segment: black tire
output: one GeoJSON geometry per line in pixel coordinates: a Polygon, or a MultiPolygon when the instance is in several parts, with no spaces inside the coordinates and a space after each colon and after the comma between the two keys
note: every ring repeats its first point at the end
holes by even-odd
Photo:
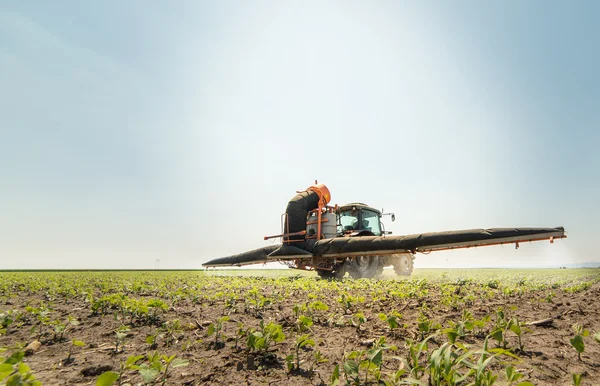
{"type": "Polygon", "coordinates": [[[414,266],[414,255],[409,253],[399,254],[393,255],[392,263],[395,273],[399,276],[410,276],[413,270],[414,266]]]}
{"type": "Polygon", "coordinates": [[[384,267],[383,260],[382,256],[358,256],[354,258],[349,258],[344,264],[345,269],[349,273],[352,278],[375,278],[381,275],[384,267]]]}
{"type": "Polygon", "coordinates": [[[344,264],[336,264],[338,265],[334,266],[332,270],[321,270],[317,269],[316,271],[320,278],[328,280],[341,280],[344,276],[346,272],[346,270],[344,264]]]}

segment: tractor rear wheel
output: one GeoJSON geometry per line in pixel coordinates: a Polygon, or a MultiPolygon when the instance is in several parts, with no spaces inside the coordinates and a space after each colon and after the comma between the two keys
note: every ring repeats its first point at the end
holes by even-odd
{"type": "Polygon", "coordinates": [[[414,266],[414,255],[410,253],[404,253],[402,254],[397,254],[393,255],[392,263],[395,273],[399,276],[410,276],[413,270],[414,266]]]}
{"type": "Polygon", "coordinates": [[[374,278],[379,276],[382,274],[384,266],[383,262],[383,258],[380,256],[358,256],[354,258],[349,258],[344,264],[345,269],[349,273],[352,278],[374,278]]]}
{"type": "Polygon", "coordinates": [[[318,276],[323,279],[334,280],[341,280],[344,276],[346,272],[345,265],[343,264],[336,264],[333,268],[332,270],[316,269],[318,276]]]}

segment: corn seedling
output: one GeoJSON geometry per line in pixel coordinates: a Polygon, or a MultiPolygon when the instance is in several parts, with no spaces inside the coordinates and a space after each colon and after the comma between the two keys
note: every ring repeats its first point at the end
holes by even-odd
{"type": "Polygon", "coordinates": [[[507,379],[508,385],[510,385],[516,382],[524,375],[515,370],[514,366],[507,366],[505,370],[507,379]]]}

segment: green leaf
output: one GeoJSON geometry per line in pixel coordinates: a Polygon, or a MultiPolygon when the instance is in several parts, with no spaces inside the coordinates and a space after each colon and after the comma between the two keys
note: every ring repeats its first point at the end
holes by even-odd
{"type": "Polygon", "coordinates": [[[18,351],[14,353],[9,357],[4,360],[4,363],[13,364],[14,364],[18,363],[22,361],[24,357],[24,352],[22,351],[18,351]]]}
{"type": "Polygon", "coordinates": [[[570,342],[579,354],[580,353],[584,352],[584,347],[585,347],[582,336],[578,335],[577,334],[574,338],[570,339],[570,342]]]}
{"type": "Polygon", "coordinates": [[[513,332],[517,335],[520,335],[521,333],[521,329],[519,325],[517,324],[511,324],[510,329],[513,332]]]}
{"type": "Polygon", "coordinates": [[[177,358],[178,359],[174,359],[171,364],[171,368],[174,368],[187,366],[189,365],[189,361],[185,359],[177,358]]]}
{"type": "Polygon", "coordinates": [[[96,382],[96,386],[110,386],[114,384],[117,380],[119,378],[119,374],[115,372],[109,371],[107,371],[100,375],[96,382]]]}
{"type": "Polygon", "coordinates": [[[337,363],[336,366],[335,366],[330,379],[330,386],[337,386],[339,383],[340,375],[339,366],[337,363]]]}
{"type": "Polygon", "coordinates": [[[77,340],[73,340],[72,342],[73,346],[81,347],[85,346],[85,343],[83,341],[77,340]]]}
{"type": "Polygon", "coordinates": [[[344,368],[344,372],[350,377],[354,378],[358,376],[359,367],[357,362],[353,360],[348,360],[343,363],[344,368]]]}
{"type": "Polygon", "coordinates": [[[490,336],[495,340],[499,342],[501,342],[503,339],[503,334],[502,329],[496,329],[490,333],[490,336]]]}
{"type": "Polygon", "coordinates": [[[382,349],[378,348],[376,349],[370,349],[368,352],[367,356],[369,360],[377,366],[379,367],[381,365],[382,361],[382,349]]]}
{"type": "Polygon", "coordinates": [[[289,354],[285,359],[288,371],[291,372],[294,368],[294,361],[293,363],[294,356],[293,354],[289,354]]]}
{"type": "Polygon", "coordinates": [[[0,380],[2,380],[4,379],[12,373],[13,369],[13,365],[5,363],[6,364],[0,364],[0,380]]]}
{"type": "Polygon", "coordinates": [[[151,368],[146,368],[148,369],[140,369],[139,371],[145,383],[150,383],[154,381],[159,373],[159,371],[155,369],[151,368]]]}
{"type": "Polygon", "coordinates": [[[210,324],[208,328],[207,335],[210,336],[214,334],[216,329],[215,330],[215,326],[214,324],[210,324]]]}
{"type": "Polygon", "coordinates": [[[528,381],[525,381],[518,383],[517,386],[535,386],[534,384],[528,381]]]}
{"type": "Polygon", "coordinates": [[[140,355],[136,356],[131,356],[127,358],[125,364],[128,365],[132,365],[136,363],[140,360],[144,358],[144,355],[140,355]]]}

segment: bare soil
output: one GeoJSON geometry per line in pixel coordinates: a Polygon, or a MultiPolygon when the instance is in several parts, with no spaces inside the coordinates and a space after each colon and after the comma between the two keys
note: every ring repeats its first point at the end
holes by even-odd
{"type": "MultiPolygon", "coordinates": [[[[374,339],[385,336],[388,344],[396,345],[398,349],[385,358],[383,373],[389,375],[400,368],[402,362],[391,357],[407,357],[406,340],[419,338],[418,319],[422,312],[445,327],[452,321],[460,320],[463,310],[441,305],[441,288],[431,285],[427,297],[418,301],[412,298],[375,300],[369,297],[359,306],[367,321],[358,329],[350,324],[354,310],[345,310],[331,292],[331,298],[322,300],[329,306],[329,310],[313,317],[312,335],[316,345],[300,352],[307,362],[303,363],[300,370],[288,371],[284,358],[293,351],[295,317],[293,313],[293,305],[310,303],[311,291],[293,290],[292,296],[262,308],[248,308],[241,304],[227,307],[223,301],[194,303],[189,299],[182,299],[168,309],[155,324],[129,323],[113,313],[102,315],[93,313],[88,302],[82,297],[57,297],[51,301],[54,317],[58,319],[73,315],[81,324],[69,328],[62,341],[49,332],[38,336],[33,322],[17,327],[11,326],[0,338],[0,347],[12,347],[38,340],[42,343],[40,349],[26,357],[26,362],[44,385],[94,385],[99,375],[108,370],[119,372],[120,365],[131,355],[143,355],[155,351],[189,360],[189,365],[171,370],[167,384],[180,385],[327,385],[336,363],[342,365],[345,354],[353,350],[367,349],[374,339]],[[286,340],[275,345],[269,357],[261,358],[248,352],[244,337],[236,342],[238,323],[256,328],[261,320],[275,322],[283,326],[286,340]],[[183,328],[171,337],[159,336],[155,347],[146,342],[147,336],[156,334],[164,322],[177,319],[183,328]],[[224,323],[223,333],[226,338],[222,346],[214,347],[214,336],[207,336],[208,325],[224,315],[229,315],[230,320],[224,323]],[[393,333],[377,315],[382,312],[388,313],[393,310],[402,313],[401,324],[407,324],[393,333]],[[129,328],[121,350],[115,350],[115,330],[125,323],[129,328]],[[314,366],[314,371],[309,371],[314,350],[319,350],[328,361],[314,366]],[[71,362],[66,361],[73,338],[85,342],[85,347],[73,347],[71,362]]],[[[518,350],[517,337],[513,334],[508,337],[509,345],[520,359],[512,362],[524,376],[520,381],[526,380],[538,385],[572,385],[572,373],[583,374],[583,385],[600,384],[600,345],[592,336],[600,330],[600,284],[594,284],[588,289],[574,293],[558,290],[533,291],[517,296],[497,296],[493,298],[475,298],[469,308],[475,319],[494,314],[500,307],[523,323],[554,317],[553,322],[539,326],[529,326],[523,337],[523,350],[518,350]],[[590,336],[584,337],[585,349],[580,360],[569,340],[575,335],[572,327],[576,322],[591,332],[590,336]]],[[[44,294],[20,291],[0,304],[0,310],[24,310],[27,305],[48,302],[44,294]]],[[[126,371],[121,380],[123,384],[141,384],[142,380],[135,371],[126,371]]],[[[477,347],[483,347],[484,335],[472,334],[465,337],[464,343],[477,347]]],[[[496,362],[492,367],[500,373],[507,364],[496,362]]],[[[278,288],[264,287],[262,293],[269,294],[278,288]]],[[[497,383],[505,384],[501,374],[497,383]]]]}

